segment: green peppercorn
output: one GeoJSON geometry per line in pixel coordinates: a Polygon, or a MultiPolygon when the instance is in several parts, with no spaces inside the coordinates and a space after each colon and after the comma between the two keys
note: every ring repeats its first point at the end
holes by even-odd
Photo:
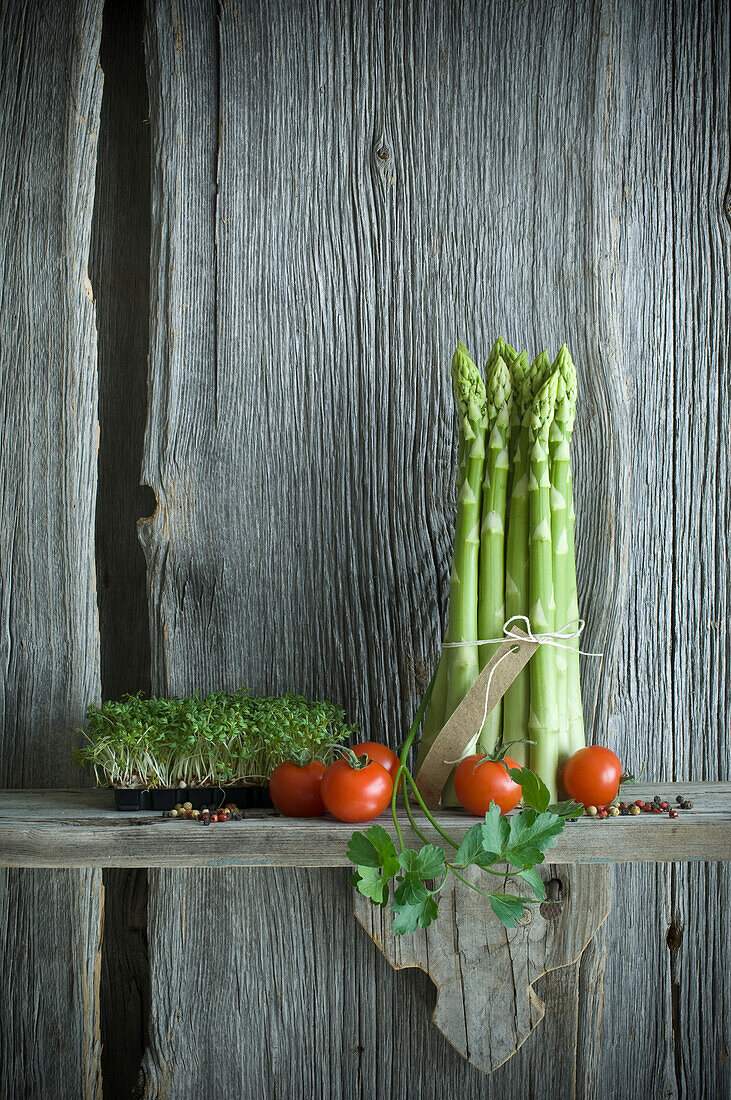
{"type": "Polygon", "coordinates": [[[635,816],[640,815],[642,811],[640,807],[635,804],[631,806],[629,811],[631,815],[635,816]]]}

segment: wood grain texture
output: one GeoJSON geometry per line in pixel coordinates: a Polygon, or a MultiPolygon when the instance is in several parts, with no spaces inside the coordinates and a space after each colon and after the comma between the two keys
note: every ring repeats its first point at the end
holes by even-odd
{"type": "MultiPolygon", "coordinates": [[[[290,876],[263,868],[238,877],[224,871],[151,872],[151,929],[167,928],[167,939],[151,939],[151,968],[159,980],[158,1007],[154,1014],[146,1078],[148,1099],[178,1095],[184,1080],[194,1089],[222,1090],[234,1082],[241,1097],[279,1096],[328,1098],[396,1096],[412,1099],[464,1095],[470,1100],[513,1093],[546,1097],[547,1072],[558,1085],[573,1087],[575,1067],[565,1042],[577,1028],[576,981],[566,990],[569,1017],[548,1014],[538,1028],[546,1051],[563,1050],[554,1071],[529,1056],[530,1042],[488,1079],[457,1054],[429,1019],[434,1008],[433,985],[418,973],[395,974],[354,919],[342,871],[292,872],[290,876]],[[194,1051],[190,1048],[189,1016],[191,999],[214,987],[228,1011],[202,1013],[194,1051]],[[218,931],[227,948],[225,960],[210,958],[210,914],[214,911],[218,931]],[[183,955],[189,960],[185,973],[175,962],[183,955]],[[206,911],[209,921],[197,918],[206,911]]],[[[571,968],[558,973],[565,979],[571,968]]]]}
{"type": "MultiPolygon", "coordinates": [[[[333,820],[280,818],[275,811],[249,810],[244,820],[206,829],[194,821],[162,820],[160,812],[116,812],[110,791],[0,791],[0,866],[67,867],[223,867],[228,866],[349,867],[346,849],[354,827],[333,820]]],[[[707,861],[731,861],[731,784],[683,785],[684,793],[693,799],[695,809],[681,812],[677,820],[652,815],[600,820],[586,818],[567,824],[555,847],[547,853],[548,864],[707,861]]],[[[461,812],[438,811],[435,819],[459,841],[475,819],[461,812]]],[[[674,785],[666,784],[632,790],[651,799],[656,790],[673,800],[674,785]]],[[[419,842],[402,810],[399,826],[411,847],[419,842]]],[[[434,844],[443,845],[440,835],[425,823],[424,830],[434,844]]],[[[388,814],[381,823],[395,838],[395,829],[388,814]]]]}
{"type": "Polygon", "coordinates": [[[0,1094],[4,1098],[53,1098],[78,1097],[87,1100],[101,1100],[101,1045],[99,1025],[99,990],[103,902],[101,871],[91,870],[0,871],[0,941],[3,945],[2,982],[3,1009],[0,1015],[0,1094]]]}
{"type": "MultiPolygon", "coordinates": [[[[101,0],[69,0],[51,5],[29,0],[0,6],[0,283],[3,287],[0,314],[0,489],[3,521],[0,527],[0,663],[2,670],[0,725],[0,774],[4,786],[47,785],[80,780],[69,754],[87,702],[99,697],[99,645],[94,583],[94,515],[97,429],[96,338],[91,288],[87,274],[102,77],[98,65],[101,0]]],[[[2,965],[0,969],[0,1094],[9,1097],[98,1097],[101,1091],[98,988],[102,906],[101,871],[3,871],[0,887],[2,965]]]]}
{"type": "Polygon", "coordinates": [[[4,786],[53,786],[80,776],[69,760],[86,705],[99,695],[98,623],[94,587],[94,520],[97,429],[96,337],[91,289],[87,274],[102,77],[98,65],[101,0],[71,0],[55,6],[52,17],[41,2],[4,5],[1,29],[0,142],[4,157],[0,194],[3,299],[0,356],[3,408],[1,481],[3,520],[0,536],[1,589],[2,743],[0,774],[4,786]]]}
{"type": "MultiPolygon", "coordinates": [[[[726,349],[727,224],[720,213],[728,168],[728,6],[630,3],[559,5],[149,3],[147,46],[155,162],[150,411],[144,475],[159,500],[155,516],[141,531],[148,561],[155,685],[170,692],[247,683],[254,689],[327,693],[347,703],[367,734],[399,740],[432,667],[444,626],[455,473],[447,358],[460,335],[480,359],[497,331],[536,350],[568,340],[580,371],[580,410],[575,445],[579,579],[591,647],[605,650],[605,662],[585,668],[590,733],[609,735],[630,761],[670,779],[692,743],[712,745],[702,777],[728,758],[722,745],[728,691],[726,637],[721,624],[707,651],[713,669],[704,677],[700,712],[692,703],[687,646],[698,618],[687,619],[688,599],[695,615],[727,603],[722,456],[686,525],[683,498],[673,499],[675,468],[708,470],[691,416],[690,392],[712,422],[711,439],[729,417],[725,371],[710,366],[683,392],[684,358],[677,318],[690,306],[684,331],[693,342],[693,363],[726,349]],[[693,580],[675,578],[694,554],[693,580]],[[707,279],[696,315],[697,279],[707,279]],[[612,638],[626,621],[618,651],[612,638]]],[[[605,1046],[597,1050],[595,1003],[576,1023],[576,1095],[593,1095],[610,1078],[618,1089],[650,1091],[658,1056],[665,1090],[678,1092],[678,1070],[693,1061],[689,1040],[701,1018],[692,998],[700,986],[693,959],[679,969],[682,992],[674,998],[665,933],[670,922],[671,877],[647,869],[614,874],[622,898],[645,898],[642,906],[626,904],[608,940],[605,1046]],[[642,960],[640,980],[627,981],[626,956],[642,960]],[[677,1005],[697,1016],[686,1033],[677,1005]]],[[[429,1081],[421,1074],[422,1031],[409,1064],[425,1094],[488,1095],[499,1086],[430,1047],[429,1081]]],[[[534,1096],[563,1094],[564,1078],[541,1069],[551,1032],[541,1031],[499,1072],[502,1087],[530,1082],[534,1096]]],[[[404,993],[427,985],[414,976],[378,978],[381,1013],[367,1027],[391,1051],[385,1020],[415,1017],[404,993]]],[[[179,1025],[189,1079],[205,1082],[212,1056],[194,1013],[179,1025]]],[[[728,1089],[718,1021],[696,1071],[709,1088],[728,1089]]],[[[202,915],[191,916],[177,983],[214,938],[202,915]]],[[[193,875],[162,872],[156,881],[197,914],[193,875]]],[[[566,974],[541,980],[556,1013],[569,1012],[566,974]]],[[[165,951],[165,910],[161,898],[151,910],[151,934],[165,951]]],[[[724,951],[714,896],[707,899],[709,933],[724,951]]],[[[163,1080],[162,1051],[152,1047],[148,1078],[163,1080]]],[[[379,965],[365,946],[361,955],[366,986],[379,965]]],[[[232,1064],[256,1055],[244,1030],[232,1064]]],[[[368,1096],[378,1070],[348,1085],[368,1096]]],[[[397,1057],[390,1062],[402,1095],[410,1094],[397,1057]]],[[[317,1081],[334,1054],[318,1046],[317,1081]]],[[[344,880],[325,876],[335,906],[344,880]]],[[[165,990],[160,984],[153,1014],[166,1015],[165,990]]],[[[245,889],[247,873],[215,872],[245,889]]]]}
{"type": "MultiPolygon", "coordinates": [[[[563,882],[566,892],[558,917],[550,904],[529,907],[515,929],[505,930],[493,913],[487,898],[452,878],[440,897],[440,911],[437,919],[429,928],[407,936],[393,936],[391,914],[358,895],[355,901],[356,916],[395,968],[418,967],[428,972],[438,989],[433,1021],[458,1052],[480,1070],[491,1073],[513,1056],[544,1016],[546,1007],[533,990],[533,983],[549,971],[577,963],[586,946],[610,912],[609,877],[606,868],[573,868],[570,875],[560,867],[541,868],[543,881],[563,882]]],[[[573,1026],[564,1045],[565,1063],[575,1065],[578,992],[575,974],[568,977],[567,988],[573,1009],[573,1026]]],[[[472,868],[464,877],[485,890],[484,876],[472,868]]],[[[532,898],[531,890],[511,884],[511,891],[523,897],[532,898]]]]}
{"type": "MultiPolygon", "coordinates": [[[[729,527],[727,442],[731,404],[728,384],[730,243],[727,196],[729,172],[729,5],[679,3],[618,4],[613,21],[613,109],[608,118],[615,179],[621,181],[622,201],[616,212],[622,273],[622,351],[631,417],[631,524],[627,559],[628,613],[623,629],[611,733],[624,761],[662,779],[729,778],[728,537],[729,527]]],[[[628,905],[607,929],[608,955],[601,1072],[633,1082],[638,1093],[658,1088],[667,1096],[731,1096],[731,1006],[723,975],[731,960],[721,899],[731,894],[730,870],[676,868],[653,872],[634,868],[614,868],[614,896],[644,898],[640,911],[628,905]],[[626,981],[626,955],[641,961],[649,986],[626,981]],[[668,948],[669,929],[683,926],[677,949],[668,948]],[[689,926],[685,916],[689,905],[697,914],[689,926]],[[652,1067],[642,1052],[655,1050],[652,1067]],[[711,964],[706,944],[714,945],[711,964]]]]}

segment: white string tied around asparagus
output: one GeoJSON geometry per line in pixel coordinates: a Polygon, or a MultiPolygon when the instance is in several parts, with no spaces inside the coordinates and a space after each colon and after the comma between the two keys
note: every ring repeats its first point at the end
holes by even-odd
{"type": "MultiPolygon", "coordinates": [[[[514,615],[504,623],[502,637],[469,641],[443,642],[443,648],[452,648],[477,647],[490,644],[500,645],[508,639],[518,643],[532,642],[563,650],[575,652],[581,655],[593,658],[603,658],[603,652],[589,652],[576,647],[571,643],[580,639],[586,625],[584,620],[580,618],[573,619],[557,631],[541,633],[533,633],[528,616],[523,615],[514,615]],[[523,623],[522,633],[517,633],[513,624],[523,623]]],[[[501,662],[515,651],[511,646],[495,663],[490,672],[487,682],[482,720],[474,738],[479,737],[487,719],[489,694],[493,677],[501,662]]],[[[445,763],[456,764],[460,761],[445,761],[445,763]]]]}

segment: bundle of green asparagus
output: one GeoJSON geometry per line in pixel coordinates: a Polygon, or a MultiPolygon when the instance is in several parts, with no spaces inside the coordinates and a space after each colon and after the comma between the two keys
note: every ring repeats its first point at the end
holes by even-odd
{"type": "MultiPolygon", "coordinates": [[[[484,379],[462,343],[453,356],[452,377],[459,418],[458,497],[448,625],[445,641],[462,644],[442,649],[423,728],[417,769],[441,728],[457,707],[498,645],[469,643],[502,637],[504,623],[514,615],[526,615],[535,634],[571,629],[578,617],[570,447],[576,403],[576,371],[565,344],[552,364],[544,351],[531,363],[499,337],[489,356],[484,379]]],[[[558,774],[565,759],[584,744],[579,665],[578,638],[565,641],[568,649],[542,645],[490,715],[478,739],[480,748],[489,754],[512,742],[511,757],[539,774],[555,798],[558,774]]],[[[446,806],[457,803],[450,780],[441,799],[446,806]]]]}

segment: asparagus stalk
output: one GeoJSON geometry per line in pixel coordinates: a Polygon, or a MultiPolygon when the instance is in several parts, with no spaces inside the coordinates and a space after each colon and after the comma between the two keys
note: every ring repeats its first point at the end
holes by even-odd
{"type": "Polygon", "coordinates": [[[499,356],[502,359],[510,371],[518,355],[517,351],[511,347],[503,337],[499,336],[494,345],[488,358],[486,369],[486,379],[489,371],[499,356]]]}
{"type": "MultiPolygon", "coordinates": [[[[539,390],[524,420],[529,436],[529,569],[530,623],[534,634],[554,631],[555,619],[549,462],[549,433],[554,414],[559,374],[553,371],[539,390]]],[[[550,646],[540,646],[529,663],[530,703],[528,731],[533,744],[530,753],[531,767],[545,782],[555,801],[557,786],[558,745],[558,716],[556,686],[556,650],[550,646]]]]}
{"type": "MultiPolygon", "coordinates": [[[[585,735],[580,676],[579,643],[577,638],[571,641],[572,652],[568,653],[567,685],[569,734],[569,753],[572,754],[585,745],[585,735]]],[[[578,619],[579,613],[577,591],[574,530],[575,526],[575,516],[573,500],[571,467],[569,462],[567,492],[567,530],[568,552],[567,560],[568,582],[568,599],[567,616],[569,621],[578,619]]]]}
{"type": "MultiPolygon", "coordinates": [[[[500,351],[500,344],[506,343],[500,339],[493,348],[486,367],[487,413],[487,448],[483,486],[482,520],[480,542],[478,606],[478,633],[480,638],[501,637],[505,618],[505,536],[507,493],[509,465],[509,436],[513,401],[511,375],[500,351]]],[[[502,700],[488,717],[480,737],[480,745],[490,753],[500,738],[502,727],[502,700]]],[[[484,645],[479,648],[479,668],[483,668],[498,647],[499,643],[488,646],[484,645]]]]}
{"type": "MultiPolygon", "coordinates": [[[[528,368],[525,353],[516,358],[513,368],[514,444],[507,534],[505,591],[506,599],[506,620],[515,615],[528,615],[530,610],[529,571],[529,431],[526,414],[550,371],[550,361],[543,351],[528,368]]],[[[530,683],[529,670],[525,669],[518,676],[505,694],[503,702],[503,738],[505,742],[525,740],[528,736],[528,726],[530,710],[530,683]]],[[[527,745],[515,744],[510,753],[519,764],[526,764],[528,759],[527,745]]]]}
{"type": "Polygon", "coordinates": [[[522,420],[525,410],[523,403],[523,393],[529,374],[530,368],[527,353],[524,351],[514,357],[513,362],[509,364],[511,375],[513,399],[512,403],[510,425],[511,453],[511,463],[512,463],[520,436],[522,420]]]}
{"type": "MultiPolygon", "coordinates": [[[[477,558],[479,550],[479,520],[482,472],[484,465],[486,396],[484,383],[478,369],[470,358],[464,344],[460,343],[452,361],[452,376],[459,417],[459,461],[457,477],[458,504],[452,574],[450,581],[450,609],[445,641],[477,639],[477,558]]],[[[479,672],[477,646],[442,650],[428,708],[425,715],[417,763],[417,770],[439,731],[464,696],[479,672]]]]}
{"type": "MultiPolygon", "coordinates": [[[[576,615],[570,612],[570,572],[568,532],[568,508],[570,489],[570,440],[575,414],[576,374],[574,365],[564,343],[558,354],[553,367],[558,376],[554,417],[549,434],[549,451],[551,494],[551,532],[553,559],[553,577],[555,608],[555,630],[560,631],[576,615]]],[[[569,723],[568,688],[569,651],[556,648],[555,654],[558,719],[558,763],[559,769],[571,753],[569,723]]]]}
{"type": "MultiPolygon", "coordinates": [[[[470,358],[464,345],[460,344],[453,358],[452,369],[453,386],[462,422],[461,430],[464,438],[465,465],[464,476],[458,499],[452,572],[450,582],[449,640],[462,642],[477,640],[478,564],[480,541],[480,508],[485,457],[486,397],[485,384],[478,369],[470,358]]],[[[448,666],[445,720],[453,713],[479,674],[478,647],[463,646],[448,650],[448,666]]]]}

